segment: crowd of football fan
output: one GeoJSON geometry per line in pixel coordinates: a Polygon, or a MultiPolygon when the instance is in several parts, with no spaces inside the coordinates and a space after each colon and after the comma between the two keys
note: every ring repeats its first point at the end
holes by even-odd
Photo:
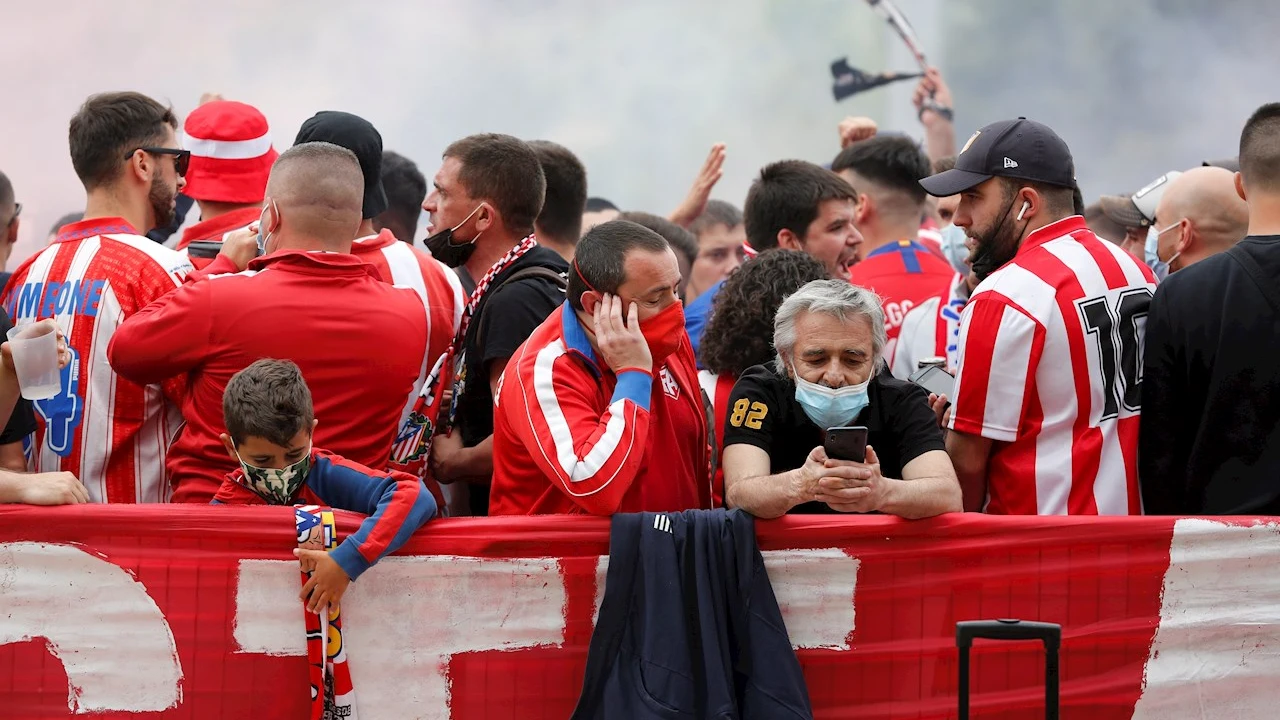
{"type": "MultiPolygon", "coordinates": [[[[614,513],[728,506],[769,518],[792,512],[888,513],[914,519],[963,510],[1010,514],[1280,514],[1280,150],[1280,104],[1266,104],[1243,124],[1238,157],[1163,175],[1139,191],[1084,204],[1068,145],[1048,126],[1025,118],[991,122],[957,148],[946,83],[931,69],[915,94],[927,146],[854,117],[839,124],[839,150],[828,166],[787,158],[761,168],[741,206],[711,198],[726,152],[715,145],[681,205],[667,215],[624,210],[588,194],[587,171],[567,146],[494,134],[469,135],[448,146],[429,180],[358,115],[325,110],[305,122],[291,147],[277,154],[266,118],[250,105],[209,95],[181,124],[171,109],[137,92],[92,95],[69,122],[70,155],[87,194],[83,210],[51,230],[49,244],[7,276],[1,303],[12,325],[54,320],[64,345],[61,393],[50,400],[22,401],[7,344],[0,362],[0,502],[55,504],[80,502],[321,503],[354,509],[394,525],[384,540],[435,515],[614,513]],[[416,235],[420,207],[429,217],[425,242],[416,235]]],[[[0,173],[0,246],[6,259],[18,232],[20,191],[0,173]]],[[[392,550],[402,539],[362,552],[365,560],[392,550]]],[[[347,577],[363,569],[350,556],[339,561],[347,577]]]]}

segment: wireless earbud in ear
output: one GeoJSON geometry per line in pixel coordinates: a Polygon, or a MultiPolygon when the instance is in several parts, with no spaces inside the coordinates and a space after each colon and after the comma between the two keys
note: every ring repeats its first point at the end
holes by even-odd
{"type": "Polygon", "coordinates": [[[1026,212],[1029,208],[1029,202],[1025,201],[1024,202],[1016,218],[1017,221],[1022,221],[1026,212]]]}

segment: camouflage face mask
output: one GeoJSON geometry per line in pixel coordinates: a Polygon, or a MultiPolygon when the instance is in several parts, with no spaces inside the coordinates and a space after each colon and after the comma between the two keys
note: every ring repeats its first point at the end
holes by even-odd
{"type": "Polygon", "coordinates": [[[242,484],[266,500],[269,504],[280,505],[292,505],[293,495],[304,482],[310,469],[311,448],[302,459],[281,469],[261,468],[247,464],[237,456],[244,473],[242,484]]]}

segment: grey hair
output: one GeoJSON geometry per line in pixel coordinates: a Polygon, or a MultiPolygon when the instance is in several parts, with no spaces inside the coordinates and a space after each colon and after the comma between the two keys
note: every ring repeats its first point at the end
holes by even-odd
{"type": "Polygon", "coordinates": [[[780,306],[775,317],[774,329],[775,365],[779,374],[787,375],[787,366],[782,353],[793,354],[797,340],[795,326],[797,317],[803,312],[821,313],[835,317],[845,322],[857,317],[865,317],[871,324],[873,348],[873,368],[878,366],[887,340],[881,298],[871,290],[851,284],[846,279],[812,280],[787,298],[780,306]]]}

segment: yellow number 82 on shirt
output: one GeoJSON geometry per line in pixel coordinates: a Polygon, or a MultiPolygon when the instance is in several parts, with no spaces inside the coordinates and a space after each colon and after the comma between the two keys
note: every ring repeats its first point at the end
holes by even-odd
{"type": "Polygon", "coordinates": [[[764,403],[757,401],[750,401],[746,398],[741,398],[735,402],[729,421],[733,427],[746,427],[753,430],[760,430],[762,426],[762,420],[767,416],[768,408],[764,403]]]}

